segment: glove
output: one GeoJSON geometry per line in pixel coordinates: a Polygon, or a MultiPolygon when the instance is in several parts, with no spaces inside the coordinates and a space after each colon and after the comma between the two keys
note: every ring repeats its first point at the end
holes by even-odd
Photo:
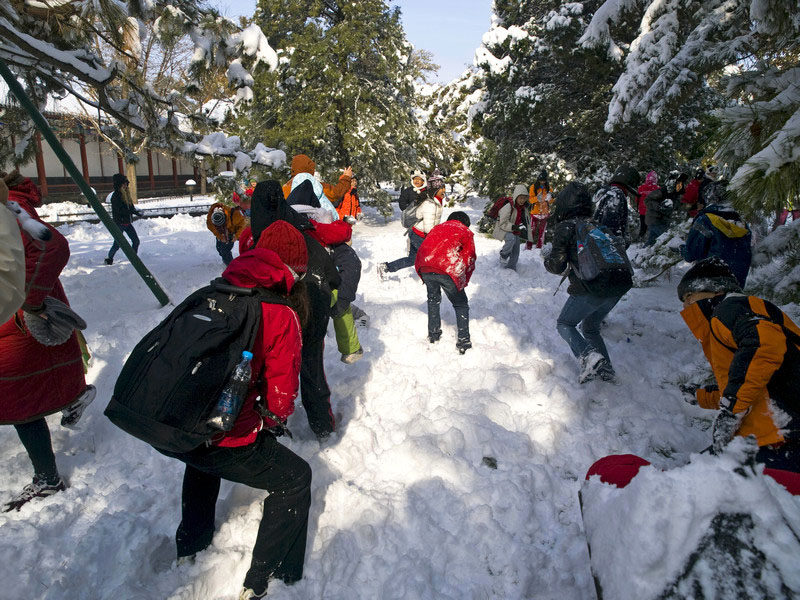
{"type": "Polygon", "coordinates": [[[363,218],[363,213],[358,213],[356,216],[357,221],[361,221],[363,218]]]}
{"type": "Polygon", "coordinates": [[[343,220],[347,223],[354,226],[357,221],[355,217],[348,215],[349,216],[345,216],[343,220]]]}
{"type": "Polygon", "coordinates": [[[734,414],[730,409],[734,404],[737,399],[726,397],[721,403],[722,407],[719,412],[713,424],[712,435],[712,453],[718,454],[722,452],[727,444],[733,439],[748,411],[734,414]]]}
{"type": "Polygon", "coordinates": [[[525,236],[527,233],[527,227],[523,224],[518,224],[520,225],[515,225],[512,229],[513,233],[518,236],[525,236]]]}
{"type": "Polygon", "coordinates": [[[63,302],[48,296],[40,308],[25,310],[23,314],[26,326],[36,341],[47,346],[56,346],[65,343],[76,329],[82,330],[86,328],[86,322],[63,302]]]}
{"type": "Polygon", "coordinates": [[[683,395],[683,399],[689,404],[694,405],[698,405],[698,401],[696,396],[696,392],[700,386],[696,384],[688,383],[683,383],[678,386],[683,395]]]}

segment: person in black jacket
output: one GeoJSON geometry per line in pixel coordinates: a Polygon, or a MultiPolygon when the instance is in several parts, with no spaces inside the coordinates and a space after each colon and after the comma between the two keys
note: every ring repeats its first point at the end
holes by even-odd
{"type": "Polygon", "coordinates": [[[607,185],[601,187],[595,194],[593,199],[596,206],[594,217],[598,223],[609,228],[614,234],[624,239],[626,249],[630,244],[630,237],[628,231],[628,198],[635,202],[638,196],[638,187],[641,179],[638,171],[630,165],[621,165],[617,170],[607,185]]]}
{"type": "Polygon", "coordinates": [[[427,178],[422,170],[416,168],[411,175],[412,187],[404,187],[401,191],[398,203],[400,210],[403,211],[410,203],[418,204],[424,200],[427,196],[427,178]]]}
{"type": "Polygon", "coordinates": [[[644,201],[646,207],[645,222],[648,234],[644,247],[652,246],[660,236],[668,230],[671,216],[684,192],[685,185],[688,178],[687,174],[681,174],[675,170],[668,175],[665,185],[653,191],[647,195],[644,201]]]}
{"type": "Polygon", "coordinates": [[[277,220],[285,220],[303,233],[308,253],[308,264],[304,280],[307,286],[310,313],[307,325],[302,332],[302,358],[300,378],[300,385],[302,400],[312,430],[319,440],[325,440],[335,429],[335,422],[331,408],[330,391],[325,375],[323,358],[324,342],[328,326],[333,290],[340,286],[341,278],[328,251],[306,232],[314,227],[306,216],[294,210],[285,199],[279,182],[270,180],[258,183],[253,193],[251,212],[252,243],[255,245],[264,229],[277,220]]]}
{"type": "MultiPolygon", "coordinates": [[[[138,249],[140,242],[137,234],[132,224],[132,215],[141,216],[141,213],[133,206],[128,189],[129,180],[122,173],[115,173],[112,178],[114,191],[111,197],[112,219],[117,224],[121,231],[127,235],[131,242],[134,253],[138,253],[138,249]]],[[[117,241],[115,239],[104,262],[108,265],[113,264],[113,258],[119,248],[117,241]]]]}
{"type": "Polygon", "coordinates": [[[576,224],[580,219],[594,225],[599,225],[592,217],[592,199],[585,185],[578,182],[572,182],[557,195],[554,217],[557,223],[554,232],[551,251],[545,254],[544,265],[549,272],[560,275],[566,272],[570,282],[568,289],[569,297],[557,319],[557,330],[568,344],[575,357],[579,359],[581,368],[579,382],[583,383],[599,377],[605,381],[614,381],[615,375],[606,346],[600,334],[600,325],[605,317],[632,286],[631,272],[626,269],[610,272],[591,281],[584,281],[578,275],[577,267],[578,259],[576,224]],[[576,327],[581,323],[581,333],[576,327]]]}

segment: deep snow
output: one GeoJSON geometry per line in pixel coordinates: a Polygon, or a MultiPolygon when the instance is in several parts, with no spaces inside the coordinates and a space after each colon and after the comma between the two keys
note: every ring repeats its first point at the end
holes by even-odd
{"type": "MultiPolygon", "coordinates": [[[[566,599],[595,597],[577,496],[587,469],[596,459],[612,453],[635,453],[648,459],[659,469],[680,467],[709,443],[712,413],[684,403],[675,385],[703,365],[702,351],[680,318],[674,280],[631,291],[610,314],[604,334],[619,377],[619,384],[577,384],[578,365],[555,330],[555,319],[566,298],[565,286],[553,297],[559,278],[544,272],[539,251],[522,251],[517,273],[498,268],[499,242],[476,233],[477,265],[468,292],[473,348],[460,357],[455,348],[455,316],[446,298],[442,306],[444,336],[435,346],[427,342],[425,291],[412,269],[401,271],[382,284],[375,274],[377,264],[406,253],[398,213],[388,222],[370,209],[355,229],[354,247],[362,258],[363,272],[357,304],[371,316],[370,328],[359,330],[366,357],[354,365],[341,364],[331,329],[326,350],[327,373],[339,430],[321,447],[309,429],[301,403],[288,423],[296,438],[282,441],[311,463],[314,478],[305,579],[290,588],[273,582],[269,597],[287,599],[328,598],[566,599]],[[497,470],[486,465],[483,457],[496,458],[497,470]]],[[[0,598],[87,599],[234,599],[240,590],[261,515],[263,492],[224,482],[217,509],[218,530],[211,547],[192,565],[175,567],[173,536],[179,520],[182,465],[118,430],[102,414],[121,366],[134,344],[166,314],[120,252],[113,267],[101,265],[111,239],[102,226],[83,223],[60,228],[71,243],[71,258],[61,277],[72,305],[90,323],[86,335],[94,359],[87,379],[99,388],[76,433],[60,428],[58,414],[49,418],[58,463],[71,488],[49,499],[31,503],[17,513],[0,514],[0,598]]],[[[141,257],[176,302],[221,273],[222,265],[202,216],[137,221],[141,257]]],[[[0,498],[5,500],[31,480],[31,465],[12,427],[3,427],[0,434],[0,498]]],[[[680,548],[686,528],[647,533],[646,544],[680,548]]],[[[770,486],[784,507],[800,513],[800,502],[776,486],[770,486]]],[[[708,467],[689,479],[699,486],[714,484],[714,470],[708,467]]],[[[466,208],[475,224],[485,201],[473,198],[466,208]]],[[[614,527],[596,543],[614,544],[614,527]]],[[[671,495],[673,482],[648,493],[671,495]]],[[[667,524],[681,512],[661,514],[667,524]]]]}

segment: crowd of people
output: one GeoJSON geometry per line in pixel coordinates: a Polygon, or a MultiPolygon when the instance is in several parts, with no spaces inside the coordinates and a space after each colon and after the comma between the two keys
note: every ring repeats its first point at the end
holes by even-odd
{"type": "MultiPolygon", "coordinates": [[[[256,288],[270,290],[279,300],[263,303],[251,353],[253,375],[232,428],[187,451],[158,450],[186,464],[182,495],[182,517],[175,536],[179,560],[188,561],[211,544],[220,480],[227,479],[269,492],[240,599],[263,598],[271,578],[291,584],[302,577],[310,503],[311,469],[305,461],[279,442],[299,390],[310,428],[322,443],[337,429],[323,362],[324,337],[332,319],[342,362],[353,363],[364,355],[355,326],[365,315],[354,304],[363,266],[351,243],[354,225],[362,218],[357,183],[349,166],[334,185],[318,180],[315,162],[301,153],[292,159],[290,180],[254,182],[230,204],[215,203],[206,219],[225,267],[221,280],[238,293],[256,288]],[[239,252],[235,259],[231,251],[238,240],[239,252]]],[[[624,164],[593,194],[581,182],[571,182],[556,194],[544,170],[533,185],[518,184],[498,211],[492,237],[502,242],[498,257],[503,268],[516,270],[523,241],[526,249],[541,248],[545,270],[569,280],[568,296],[555,325],[579,364],[578,382],[614,381],[617,376],[600,328],[604,319],[633,285],[633,269],[625,252],[630,244],[628,205],[639,214],[639,241],[649,246],[666,232],[676,207],[682,203],[693,221],[681,255],[693,264],[678,285],[681,314],[708,360],[715,379],[681,386],[691,402],[718,410],[713,426],[711,451],[718,452],[736,436],[753,436],[760,448],[756,459],[774,468],[797,471],[800,458],[800,330],[784,312],[765,300],[743,293],[750,264],[750,230],[729,203],[725,182],[716,180],[713,170],[696,172],[693,180],[674,171],[660,187],[656,172],[648,173],[642,186],[639,171],[624,164]],[[551,243],[544,244],[549,220],[551,243]]],[[[30,501],[66,489],[57,469],[45,416],[62,411],[62,426],[74,427],[96,392],[84,379],[87,350],[80,331],[86,325],[70,308],[58,278],[70,255],[67,241],[56,229],[41,222],[35,210],[42,199],[34,183],[13,173],[0,183],[0,202],[15,201],[26,217],[42,225],[38,233],[16,226],[0,206],[2,298],[0,336],[0,423],[14,425],[34,467],[33,482],[3,508],[12,511],[30,501]]],[[[414,170],[399,198],[408,237],[408,255],[377,266],[380,279],[412,265],[427,290],[428,340],[432,345],[442,338],[440,307],[444,291],[456,314],[456,350],[463,354],[472,347],[466,288],[475,269],[476,253],[469,215],[456,209],[443,220],[447,188],[441,172],[414,170]]],[[[115,220],[138,248],[125,176],[117,175],[111,202],[115,220]]],[[[105,262],[112,264],[116,243],[105,262]]]]}

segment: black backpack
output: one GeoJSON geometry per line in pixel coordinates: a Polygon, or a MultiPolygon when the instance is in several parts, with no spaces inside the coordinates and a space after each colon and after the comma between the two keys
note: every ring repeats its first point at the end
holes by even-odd
{"type": "Polygon", "coordinates": [[[177,453],[188,452],[210,441],[219,431],[206,424],[230,375],[241,358],[242,350],[251,351],[261,323],[261,303],[288,304],[286,299],[265,288],[242,288],[233,286],[220,278],[189,296],[135,346],[121,371],[105,414],[118,427],[160,450],[177,453]]]}
{"type": "Polygon", "coordinates": [[[573,267],[574,272],[590,291],[598,291],[605,286],[624,287],[627,283],[629,289],[632,282],[633,269],[627,255],[624,240],[614,234],[606,227],[587,219],[575,218],[575,237],[577,249],[577,259],[573,267]]]}

